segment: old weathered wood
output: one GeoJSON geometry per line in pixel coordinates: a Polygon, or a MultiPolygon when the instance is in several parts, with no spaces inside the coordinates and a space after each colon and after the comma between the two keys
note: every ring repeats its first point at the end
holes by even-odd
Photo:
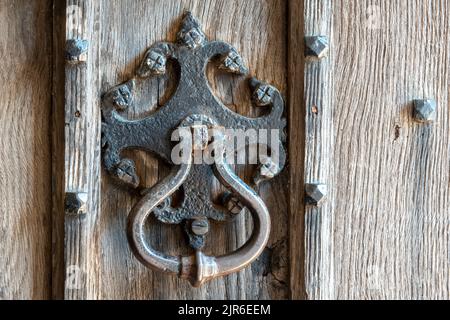
{"type": "Polygon", "coordinates": [[[64,56],[65,38],[66,7],[64,2],[55,2],[53,6],[53,84],[52,111],[52,299],[64,299],[65,268],[64,257],[64,204],[65,188],[64,184],[65,156],[65,112],[64,108],[65,94],[65,60],[64,56]]]}
{"type": "MultiPolygon", "coordinates": [[[[295,232],[298,224],[291,219],[291,288],[294,297],[301,297],[301,263],[295,258],[304,256],[304,277],[306,298],[367,299],[448,299],[449,295],[449,184],[449,163],[448,62],[449,43],[448,20],[449,2],[411,1],[306,1],[296,6],[297,12],[304,11],[304,33],[330,35],[331,47],[329,57],[319,62],[306,59],[304,72],[305,144],[305,176],[303,182],[318,180],[331,186],[327,205],[319,209],[305,207],[305,249],[300,248],[301,238],[295,232]],[[438,118],[434,124],[417,124],[413,118],[412,105],[413,99],[437,99],[439,108],[438,118]]],[[[292,60],[290,64],[290,84],[291,97],[302,71],[292,60]]],[[[291,193],[301,188],[295,181],[302,174],[291,164],[291,193]]],[[[296,20],[291,18],[291,51],[301,28],[296,20]]],[[[291,198],[291,217],[301,225],[302,216],[295,218],[298,201],[291,198]]],[[[291,154],[301,155],[301,150],[291,149],[291,154]]],[[[302,135],[291,127],[291,140],[294,134],[302,135]]],[[[295,121],[291,112],[291,125],[295,121]]]]}
{"type": "Polygon", "coordinates": [[[432,1],[412,0],[386,1],[333,1],[333,76],[334,90],[332,107],[334,124],[332,209],[334,220],[334,294],[334,298],[351,299],[365,298],[386,299],[412,298],[417,299],[448,299],[450,294],[449,232],[450,228],[450,181],[449,89],[450,1],[432,1]],[[417,124],[412,117],[412,100],[434,98],[438,104],[437,121],[433,124],[417,124]]]}
{"type": "MultiPolygon", "coordinates": [[[[305,138],[304,183],[318,183],[327,185],[329,189],[333,187],[332,174],[332,159],[333,124],[332,120],[333,110],[333,82],[331,70],[333,56],[331,50],[324,58],[307,57],[305,63],[304,78],[305,138]]],[[[332,201],[325,200],[324,204],[319,207],[312,205],[307,205],[305,209],[305,270],[304,274],[306,291],[308,299],[332,299],[334,295],[333,266],[333,220],[332,201]]],[[[332,0],[304,1],[304,30],[305,36],[323,36],[332,39],[332,0]]],[[[335,43],[329,42],[331,48],[335,43]]]]}
{"type": "MultiPolygon", "coordinates": [[[[272,213],[273,228],[270,246],[258,261],[241,273],[217,280],[199,289],[193,289],[183,280],[147,270],[131,254],[126,237],[126,216],[140,196],[118,187],[104,173],[99,180],[96,175],[96,155],[93,144],[99,136],[94,123],[99,110],[99,96],[113,85],[126,79],[134,72],[146,49],[157,40],[175,40],[179,20],[185,10],[191,10],[201,21],[208,36],[212,39],[219,39],[234,44],[245,59],[253,74],[285,91],[286,49],[285,26],[279,23],[286,14],[285,2],[273,1],[249,1],[244,5],[239,1],[154,1],[146,2],[124,1],[103,1],[96,6],[78,0],[67,5],[82,5],[83,19],[74,18],[92,27],[83,30],[82,38],[94,37],[92,29],[101,37],[101,64],[98,70],[91,48],[85,65],[66,65],[66,119],[65,142],[66,146],[65,191],[90,193],[88,209],[84,216],[65,216],[65,262],[66,283],[74,271],[81,270],[81,289],[66,288],[65,297],[71,299],[82,298],[167,299],[250,298],[286,298],[288,273],[286,237],[287,213],[284,196],[286,188],[286,174],[260,190],[272,213]],[[102,180],[101,211],[97,209],[95,199],[98,189],[94,184],[102,180]],[[101,89],[96,88],[96,73],[101,73],[101,89]],[[100,6],[101,13],[98,21],[95,14],[100,6]],[[87,113],[91,113],[88,118],[77,116],[87,113]],[[87,79],[91,79],[89,88],[86,87],[87,79]],[[215,15],[221,18],[211,20],[215,15]]],[[[250,93],[244,78],[225,75],[210,68],[211,85],[230,108],[247,115],[257,114],[250,102],[250,93]]],[[[137,90],[137,104],[128,113],[127,117],[134,118],[143,116],[161,104],[176,86],[176,71],[172,68],[168,75],[150,80],[137,90]]],[[[251,229],[250,217],[244,217],[229,225],[212,225],[214,236],[208,245],[210,253],[222,254],[243,244],[251,229]]],[[[159,225],[153,220],[148,233],[157,247],[163,247],[171,253],[182,253],[187,247],[181,228],[159,225]]],[[[136,152],[132,156],[135,160],[144,186],[151,186],[167,173],[167,169],[147,154],[136,152]]],[[[61,274],[61,267],[54,264],[55,273],[61,274]]],[[[246,178],[250,178],[250,171],[241,172],[246,178]]],[[[69,33],[69,21],[65,24],[69,33]]],[[[60,207],[62,199],[57,199],[60,207]]]]}
{"type": "Polygon", "coordinates": [[[305,235],[304,176],[305,138],[304,131],[305,127],[304,88],[304,58],[302,53],[304,52],[304,11],[303,0],[289,0],[288,58],[288,74],[287,72],[289,94],[288,96],[289,114],[288,118],[289,122],[289,190],[289,255],[290,279],[289,283],[290,293],[290,298],[295,299],[306,299],[306,294],[304,274],[305,266],[305,250],[304,239],[305,235]]]}
{"type": "MultiPolygon", "coordinates": [[[[99,214],[100,130],[100,106],[98,101],[99,91],[99,34],[96,29],[96,25],[100,7],[98,2],[79,0],[70,0],[66,2],[65,15],[65,70],[64,107],[64,129],[64,196],[55,205],[59,206],[64,199],[64,299],[84,299],[95,298],[100,288],[96,280],[98,268],[96,264],[98,252],[94,240],[98,237],[96,222],[99,214]],[[88,51],[78,59],[68,59],[67,43],[74,40],[79,41],[88,41],[88,51]],[[73,201],[69,202],[68,193],[85,202],[83,210],[73,210],[73,201]]],[[[61,237],[55,234],[55,241],[62,241],[61,237]]],[[[55,267],[54,271],[57,275],[60,270],[55,267]]]]}
{"type": "Polygon", "coordinates": [[[48,299],[51,294],[51,193],[51,144],[48,138],[50,134],[52,45],[51,36],[51,1],[25,1],[0,1],[0,61],[1,95],[0,116],[0,275],[0,299],[48,299]]]}
{"type": "MultiPolygon", "coordinates": [[[[52,54],[52,1],[0,1],[1,48],[2,106],[0,110],[0,244],[0,298],[135,299],[305,298],[370,299],[450,299],[450,218],[450,144],[449,101],[450,1],[389,0],[375,1],[326,0],[172,1],[54,1],[52,54]],[[195,290],[182,280],[147,270],[131,254],[126,237],[126,215],[140,197],[114,185],[100,167],[99,98],[110,86],[131,77],[147,47],[159,40],[174,40],[180,17],[187,8],[201,20],[208,37],[229,42],[238,48],[253,74],[279,87],[289,97],[289,171],[260,190],[271,211],[273,226],[270,245],[259,260],[246,270],[195,290]],[[303,58],[303,36],[312,34],[328,35],[331,39],[329,57],[319,61],[303,58]],[[421,124],[413,120],[412,103],[414,99],[435,99],[439,107],[435,123],[421,124]],[[304,185],[309,182],[322,182],[329,186],[328,200],[320,209],[304,205],[304,185]],[[85,62],[68,64],[64,57],[65,39],[88,38],[90,45],[85,62]],[[87,193],[87,209],[77,216],[74,209],[64,211],[65,192],[87,193]],[[53,104],[51,99],[53,63],[53,104]]],[[[244,79],[223,74],[210,67],[209,74],[211,84],[221,99],[234,110],[247,115],[257,115],[260,111],[252,108],[244,79]]],[[[144,116],[164,102],[176,86],[172,79],[177,67],[171,67],[168,75],[150,80],[137,90],[137,104],[127,115],[132,118],[144,116]]],[[[220,254],[234,249],[244,241],[252,227],[247,215],[228,225],[211,225],[211,234],[217,235],[208,245],[209,253],[220,254]]],[[[153,222],[148,229],[154,245],[175,254],[187,249],[181,228],[160,225],[153,222]]],[[[169,169],[144,152],[132,152],[144,185],[151,186],[167,174],[169,169]]],[[[240,175],[248,180],[251,169],[237,168],[240,175]]]]}
{"type": "MultiPolygon", "coordinates": [[[[183,12],[189,9],[201,21],[208,38],[222,40],[235,45],[253,74],[273,84],[285,92],[286,88],[285,71],[286,55],[285,24],[279,22],[286,17],[286,3],[278,0],[264,1],[157,1],[123,1],[103,1],[100,28],[102,36],[102,53],[101,57],[102,91],[106,91],[112,85],[128,79],[134,73],[146,49],[156,41],[165,40],[174,41],[183,12]]],[[[286,239],[287,235],[286,174],[260,190],[271,211],[273,223],[270,247],[256,263],[240,273],[216,280],[198,289],[194,289],[186,282],[165,274],[151,272],[141,265],[130,252],[125,231],[127,214],[140,197],[115,186],[107,174],[102,174],[102,185],[101,214],[97,223],[98,242],[91,244],[99,247],[97,259],[100,268],[96,271],[101,280],[99,298],[156,299],[160,298],[177,299],[287,298],[287,264],[286,239]]],[[[247,115],[257,114],[250,102],[250,94],[245,79],[224,74],[210,69],[211,84],[221,99],[234,110],[247,115]]],[[[136,91],[137,95],[136,106],[128,112],[128,117],[135,118],[147,114],[163,103],[176,85],[173,79],[175,73],[173,69],[168,75],[151,79],[136,91]]],[[[216,255],[231,251],[243,244],[251,228],[250,217],[238,219],[234,224],[212,225],[208,254],[216,255]]],[[[183,233],[179,227],[163,226],[151,220],[149,234],[155,247],[161,248],[170,253],[183,253],[187,248],[183,233]]],[[[143,179],[143,186],[151,186],[166,174],[167,170],[150,156],[140,152],[136,152],[131,155],[136,161],[139,174],[143,179]]],[[[249,170],[241,171],[243,177],[250,178],[249,170]]]]}

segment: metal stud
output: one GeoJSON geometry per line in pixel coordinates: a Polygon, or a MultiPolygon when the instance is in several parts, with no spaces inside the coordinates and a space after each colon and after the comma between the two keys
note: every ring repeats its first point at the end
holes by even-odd
{"type": "Polygon", "coordinates": [[[196,49],[204,45],[207,41],[206,36],[201,29],[200,24],[197,19],[193,17],[192,13],[187,12],[184,17],[181,29],[177,36],[179,43],[186,46],[191,49],[196,49]]]}
{"type": "Polygon", "coordinates": [[[163,75],[166,71],[167,57],[163,54],[157,51],[150,50],[146,55],[142,63],[137,72],[139,76],[144,78],[153,75],[163,75]]]}
{"type": "Polygon", "coordinates": [[[233,194],[229,192],[225,192],[222,196],[222,202],[224,206],[232,215],[236,215],[240,214],[245,207],[238,198],[233,195],[233,194]]]}
{"type": "Polygon", "coordinates": [[[254,177],[254,182],[257,186],[258,185],[265,181],[272,179],[277,175],[279,174],[280,170],[280,166],[276,163],[269,157],[266,158],[261,160],[262,164],[259,167],[254,177]]]}
{"type": "Polygon", "coordinates": [[[122,159],[117,165],[114,171],[114,176],[122,183],[126,185],[131,186],[136,188],[139,184],[139,179],[136,173],[136,170],[134,161],[130,159],[122,159]]]}
{"type": "Polygon", "coordinates": [[[276,92],[275,88],[272,86],[267,84],[260,81],[255,78],[251,78],[253,79],[250,79],[250,86],[253,91],[253,100],[257,106],[262,107],[266,106],[272,103],[272,100],[273,96],[276,92]]]}
{"type": "Polygon", "coordinates": [[[227,209],[234,215],[240,214],[244,208],[243,204],[236,198],[235,197],[231,197],[227,204],[227,209]]]}
{"type": "Polygon", "coordinates": [[[132,80],[117,86],[113,88],[106,93],[103,98],[104,103],[115,108],[120,111],[124,111],[132,105],[133,101],[133,95],[132,91],[134,86],[134,81],[132,80]]]}
{"type": "Polygon", "coordinates": [[[65,194],[65,210],[66,214],[71,215],[81,215],[86,214],[87,210],[87,205],[88,195],[87,193],[79,192],[70,192],[65,194]]]}
{"type": "Polygon", "coordinates": [[[316,206],[321,206],[326,199],[328,191],[327,185],[319,183],[310,183],[305,185],[306,200],[307,204],[313,205],[316,206]]]}
{"type": "Polygon", "coordinates": [[[242,58],[236,51],[232,50],[228,53],[228,54],[222,57],[221,65],[219,67],[220,69],[224,69],[237,74],[247,74],[248,70],[246,66],[245,66],[242,58]]]}
{"type": "Polygon", "coordinates": [[[325,58],[329,50],[329,42],[328,37],[324,36],[308,36],[306,37],[305,38],[305,55],[307,56],[311,56],[320,59],[325,58]]]}
{"type": "Polygon", "coordinates": [[[73,64],[81,62],[85,62],[87,59],[87,54],[89,43],[87,40],[81,39],[70,39],[66,41],[66,45],[65,50],[66,59],[69,63],[73,63],[73,64]]]}
{"type": "Polygon", "coordinates": [[[424,123],[431,122],[436,120],[436,115],[437,105],[435,100],[427,99],[425,100],[414,100],[414,117],[416,121],[424,123]]]}

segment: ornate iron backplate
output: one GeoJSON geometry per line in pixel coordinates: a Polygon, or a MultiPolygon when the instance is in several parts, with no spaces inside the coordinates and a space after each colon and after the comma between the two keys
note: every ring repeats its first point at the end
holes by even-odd
{"type": "MultiPolygon", "coordinates": [[[[177,128],[187,128],[194,132],[194,141],[190,153],[205,149],[209,143],[208,129],[220,127],[245,130],[252,129],[267,129],[270,137],[273,128],[280,132],[279,139],[278,160],[277,164],[269,157],[259,165],[254,177],[254,185],[275,177],[285,165],[284,132],[286,121],[283,117],[284,103],[282,96],[276,88],[252,78],[249,82],[253,92],[253,101],[256,106],[270,106],[270,113],[260,118],[248,118],[235,113],[225,106],[212,92],[206,76],[206,68],[209,62],[217,59],[221,69],[231,73],[244,74],[248,72],[241,57],[231,45],[217,41],[208,41],[198,22],[190,13],[186,13],[176,43],[157,43],[148,50],[134,78],[109,90],[102,96],[102,128],[103,162],[108,172],[124,185],[135,189],[140,185],[133,160],[122,158],[121,153],[126,149],[141,149],[152,153],[174,166],[170,175],[151,189],[146,191],[141,200],[132,210],[128,219],[128,233],[130,244],[137,258],[150,268],[174,274],[187,279],[195,286],[216,277],[239,271],[257,258],[267,243],[270,230],[270,219],[268,210],[256,192],[235,175],[228,164],[224,152],[217,155],[216,163],[211,164],[193,164],[192,153],[182,165],[174,165],[171,157],[173,146],[171,135],[177,128]],[[148,117],[138,120],[127,120],[119,113],[133,105],[133,88],[136,82],[149,77],[164,74],[169,60],[178,64],[180,75],[179,84],[172,98],[148,117]],[[202,252],[209,229],[209,219],[221,221],[240,213],[245,206],[251,212],[254,222],[253,235],[243,247],[232,253],[221,257],[208,257],[202,252]],[[187,257],[168,256],[153,249],[145,240],[144,224],[151,213],[162,223],[175,224],[184,223],[190,245],[196,253],[187,257]],[[224,195],[222,203],[213,203],[212,186],[215,175],[230,191],[224,195]],[[172,196],[179,189],[183,194],[181,204],[172,206],[172,196]]],[[[226,135],[215,139],[227,139],[226,135]]]]}

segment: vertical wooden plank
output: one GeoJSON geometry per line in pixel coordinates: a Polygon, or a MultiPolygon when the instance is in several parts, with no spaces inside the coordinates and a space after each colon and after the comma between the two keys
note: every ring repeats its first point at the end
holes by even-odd
{"type": "MultiPolygon", "coordinates": [[[[450,1],[359,1],[339,0],[332,3],[327,1],[304,1],[305,35],[326,34],[332,20],[331,50],[328,58],[319,62],[306,62],[305,73],[306,129],[305,181],[312,179],[325,179],[330,188],[328,204],[320,209],[307,208],[305,224],[305,277],[307,297],[311,299],[328,298],[351,299],[448,299],[450,278],[448,253],[449,247],[449,147],[448,68],[442,66],[449,66],[449,22],[446,18],[450,9],[450,1]],[[438,118],[434,124],[417,124],[412,117],[412,100],[433,97],[439,104],[438,118]],[[312,106],[329,106],[316,116],[310,113],[312,106]]],[[[292,260],[292,289],[299,282],[301,268],[292,260]]],[[[297,82],[294,74],[290,81],[291,98],[297,82]]],[[[298,238],[291,229],[291,240],[298,244],[298,238]]],[[[299,178],[301,174],[291,171],[291,178],[299,178]]],[[[291,154],[302,155],[300,151],[291,148],[291,154]]],[[[291,29],[291,40],[297,33],[296,29],[291,29]]],[[[298,249],[290,252],[293,259],[298,249]]],[[[298,26],[291,17],[291,25],[298,26]]],[[[291,220],[296,218],[291,211],[291,220]]]]}
{"type": "MultiPolygon", "coordinates": [[[[332,56],[331,52],[324,58],[307,57],[304,61],[304,71],[301,66],[295,68],[296,72],[290,75],[292,85],[291,89],[291,154],[303,155],[295,144],[303,145],[296,139],[304,138],[304,157],[303,167],[298,159],[291,166],[291,183],[296,191],[304,193],[304,184],[315,183],[325,184],[330,191],[333,183],[331,162],[333,155],[332,143],[334,135],[332,118],[333,112],[332,56]],[[299,86],[303,82],[298,80],[302,70],[304,74],[303,86],[304,90],[303,103],[294,95],[301,90],[299,86]],[[294,112],[293,108],[303,108],[302,112],[297,113],[305,118],[296,119],[292,116],[294,112]],[[293,121],[304,122],[304,126],[296,127],[293,121]],[[303,180],[299,180],[302,176],[298,168],[304,168],[303,180]],[[298,134],[299,128],[304,128],[304,134],[298,134]],[[303,181],[303,185],[299,185],[299,181],[303,181]]],[[[319,207],[312,205],[307,205],[304,210],[304,223],[298,222],[301,216],[300,202],[303,198],[291,200],[291,242],[291,248],[301,253],[290,252],[300,259],[304,257],[304,269],[298,265],[303,261],[291,261],[294,276],[291,282],[294,297],[300,297],[302,287],[299,277],[304,272],[305,290],[307,299],[330,299],[334,298],[333,261],[333,223],[332,196],[328,194],[328,199],[319,207]],[[301,239],[295,234],[302,235],[302,231],[297,230],[304,225],[304,254],[301,248],[301,239]]],[[[303,15],[304,30],[304,36],[325,36],[332,40],[332,0],[307,0],[303,2],[303,13],[299,11],[301,4],[292,5],[298,10],[291,11],[291,42],[299,41],[301,27],[297,25],[303,21],[292,14],[303,15]]],[[[301,63],[296,57],[292,57],[290,65],[301,63]]]]}
{"type": "Polygon", "coordinates": [[[361,1],[339,0],[334,2],[334,69],[335,87],[333,116],[336,132],[334,147],[334,242],[336,297],[342,299],[448,299],[450,292],[450,218],[450,170],[449,100],[450,28],[450,1],[398,0],[361,1]],[[439,107],[437,119],[433,124],[417,124],[412,117],[412,99],[435,98],[439,107]]]}
{"type": "Polygon", "coordinates": [[[66,61],[65,74],[65,154],[64,181],[65,207],[64,230],[64,251],[65,271],[64,299],[95,299],[100,288],[95,278],[98,276],[96,264],[96,248],[93,244],[96,237],[96,223],[99,207],[99,198],[100,134],[100,107],[98,103],[99,85],[99,35],[97,27],[99,11],[99,1],[69,0],[66,3],[66,21],[65,26],[66,52],[66,60],[69,53],[68,41],[87,41],[88,49],[84,56],[80,56],[81,61],[70,63],[66,61]],[[74,210],[77,204],[71,200],[70,196],[77,197],[81,200],[83,209],[74,210]]]}
{"type": "Polygon", "coordinates": [[[46,299],[50,297],[51,275],[51,196],[50,163],[51,147],[48,139],[50,132],[51,86],[51,1],[14,1],[0,0],[0,61],[0,78],[1,82],[0,93],[2,100],[0,108],[0,265],[0,299],[46,299]]]}
{"type": "Polygon", "coordinates": [[[64,85],[65,79],[65,31],[66,9],[65,1],[53,1],[53,9],[53,68],[52,79],[53,83],[52,94],[52,125],[51,129],[52,139],[52,242],[52,299],[56,299],[60,300],[64,298],[65,267],[64,258],[64,202],[65,188],[64,184],[65,158],[65,152],[64,148],[65,140],[65,112],[64,108],[65,94],[64,85]]]}
{"type": "Polygon", "coordinates": [[[305,280],[304,276],[305,268],[305,227],[304,184],[305,130],[304,83],[304,66],[305,60],[303,55],[298,53],[304,53],[304,0],[289,0],[288,58],[288,89],[289,114],[288,118],[289,124],[289,221],[289,235],[290,295],[290,299],[305,299],[306,295],[305,280]]]}
{"type": "MultiPolygon", "coordinates": [[[[286,23],[281,23],[287,17],[286,2],[277,0],[252,1],[228,0],[200,1],[196,0],[170,1],[155,0],[149,1],[109,0],[102,2],[102,21],[101,25],[102,43],[102,93],[114,85],[129,79],[135,71],[146,49],[155,42],[163,40],[174,41],[183,12],[188,9],[200,20],[209,39],[221,40],[234,44],[255,76],[277,86],[282,92],[286,92],[286,23]]],[[[140,197],[114,185],[105,172],[102,176],[101,215],[98,222],[98,259],[100,266],[98,273],[101,280],[101,298],[112,299],[277,299],[287,298],[288,265],[287,250],[287,173],[259,190],[269,207],[273,221],[273,229],[269,246],[260,259],[244,271],[209,283],[198,289],[191,288],[187,282],[165,274],[152,272],[141,265],[130,252],[126,236],[126,216],[140,197]]],[[[246,115],[256,116],[258,112],[251,105],[246,79],[222,74],[211,69],[209,73],[211,84],[219,97],[232,109],[246,115]]],[[[126,115],[131,118],[142,117],[165,102],[176,84],[173,69],[168,75],[151,79],[136,91],[136,104],[126,115]]],[[[208,243],[208,253],[218,255],[236,249],[247,239],[251,224],[248,216],[228,224],[214,224],[208,243]]],[[[152,220],[149,227],[149,236],[156,247],[173,254],[181,254],[187,248],[181,227],[159,225],[152,220]]],[[[167,168],[156,160],[141,152],[131,153],[144,186],[151,186],[167,174],[167,168]]],[[[240,174],[249,181],[249,170],[241,170],[240,174]]]]}

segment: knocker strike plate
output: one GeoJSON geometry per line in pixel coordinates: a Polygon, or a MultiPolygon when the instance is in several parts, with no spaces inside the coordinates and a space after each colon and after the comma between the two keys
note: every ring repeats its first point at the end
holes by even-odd
{"type": "Polygon", "coordinates": [[[270,217],[266,205],[253,189],[236,176],[230,166],[238,150],[229,151],[230,141],[243,133],[252,132],[265,133],[265,139],[244,139],[244,148],[263,145],[268,151],[266,155],[258,157],[258,168],[251,183],[255,186],[278,175],[285,166],[284,131],[287,121],[283,118],[284,100],[277,89],[254,78],[248,80],[253,93],[252,100],[256,107],[265,106],[270,108],[270,113],[258,118],[244,117],[230,110],[214,95],[206,77],[206,67],[210,61],[219,61],[219,68],[228,72],[245,75],[248,71],[236,49],[224,42],[208,40],[199,23],[190,13],[186,13],[175,43],[162,42],[154,45],[148,50],[134,77],[128,81],[109,90],[102,96],[102,129],[103,163],[108,172],[120,183],[131,188],[137,188],[140,184],[133,161],[122,157],[121,152],[127,149],[138,149],[147,151],[164,160],[173,167],[171,174],[148,191],[131,211],[128,220],[128,238],[134,253],[141,262],[152,269],[177,275],[190,281],[192,285],[199,286],[206,281],[238,271],[250,264],[260,255],[268,242],[270,230],[270,217]],[[147,117],[139,120],[127,120],[120,113],[133,105],[133,88],[139,81],[164,74],[169,62],[178,64],[180,75],[178,87],[169,101],[147,117]],[[244,206],[249,210],[254,221],[253,234],[243,247],[234,252],[219,257],[207,256],[202,252],[208,232],[210,220],[223,221],[242,212],[244,206]],[[144,223],[152,213],[162,223],[173,224],[184,223],[187,236],[194,253],[189,256],[170,256],[155,250],[145,239],[144,223]],[[229,191],[223,195],[221,203],[213,202],[212,187],[215,176],[229,191]],[[194,159],[194,153],[208,151],[214,161],[198,163],[194,159]],[[181,204],[173,205],[172,197],[177,190],[183,193],[181,204]],[[178,137],[179,152],[174,152],[174,136],[178,137]]]}

